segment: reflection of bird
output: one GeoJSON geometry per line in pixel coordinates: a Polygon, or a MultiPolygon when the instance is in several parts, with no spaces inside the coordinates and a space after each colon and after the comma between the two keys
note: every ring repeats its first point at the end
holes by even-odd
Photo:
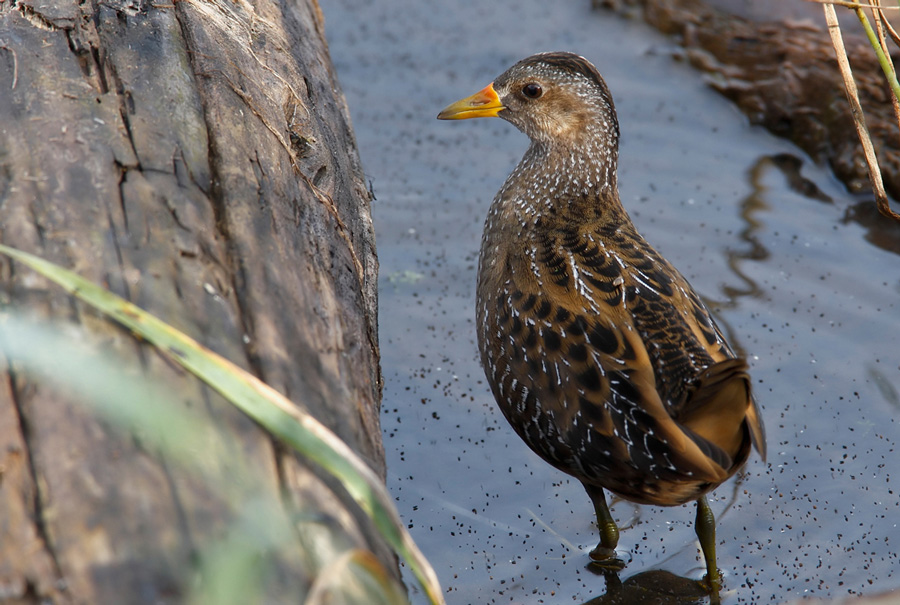
{"type": "Polygon", "coordinates": [[[700,585],[695,581],[676,575],[664,570],[651,570],[642,572],[630,577],[623,581],[619,579],[617,572],[601,568],[600,573],[606,578],[606,593],[591,599],[581,605],[630,605],[636,603],[659,605],[700,605],[711,600],[700,585]]]}
{"type": "Polygon", "coordinates": [[[603,566],[622,566],[614,554],[619,532],[608,510],[603,488],[637,503],[671,506],[697,500],[697,531],[707,563],[709,588],[718,589],[714,519],[703,495],[733,475],[748,458],[752,443],[765,456],[764,430],[758,409],[751,397],[747,363],[733,354],[703,303],[682,275],[639,235],[619,200],[616,179],[619,129],[612,98],[597,69],[582,57],[567,53],[543,53],[520,61],[481,91],[442,110],[440,120],[500,116],[531,137],[530,148],[497,194],[489,211],[482,242],[477,289],[478,338],[484,370],[502,412],[521,438],[546,461],[582,481],[593,502],[602,539],[590,557],[603,566]]]}

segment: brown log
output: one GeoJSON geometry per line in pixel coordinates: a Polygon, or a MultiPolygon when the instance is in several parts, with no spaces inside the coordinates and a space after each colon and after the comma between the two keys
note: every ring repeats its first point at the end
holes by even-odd
{"type": "MultiPolygon", "coordinates": [[[[1,0],[0,5],[0,241],[63,265],[127,298],[260,377],[329,426],[383,476],[384,464],[378,417],[381,388],[376,317],[376,260],[369,202],[344,99],[328,55],[321,14],[315,1],[234,3],[217,0],[1,0]]],[[[33,379],[0,354],[0,603],[143,603],[180,602],[195,579],[197,549],[225,532],[235,513],[209,486],[53,388],[33,379]]],[[[139,365],[146,378],[174,389],[180,403],[207,418],[237,456],[292,513],[319,514],[349,545],[375,551],[390,570],[394,560],[340,487],[273,442],[267,433],[156,352],[21,266],[0,259],[0,299],[4,306],[78,324],[88,339],[139,365]]],[[[314,570],[292,563],[303,555],[288,556],[266,593],[298,603],[314,570]]]]}

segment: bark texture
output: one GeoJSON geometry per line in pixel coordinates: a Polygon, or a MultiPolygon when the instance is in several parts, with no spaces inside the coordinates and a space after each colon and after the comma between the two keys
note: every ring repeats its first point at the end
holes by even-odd
{"type": "MultiPolygon", "coordinates": [[[[376,257],[366,189],[345,104],[328,56],[321,14],[315,0],[234,2],[221,0],[0,0],[0,241],[47,258],[104,285],[253,372],[324,422],[384,475],[378,416],[381,389],[376,319],[376,257]]],[[[200,482],[53,389],[26,376],[0,354],[0,602],[147,603],[178,602],[185,596],[198,546],[222,534],[233,512],[200,482]]],[[[89,339],[138,364],[149,379],[169,385],[184,405],[207,416],[233,451],[288,508],[312,513],[339,530],[348,545],[374,550],[389,568],[393,560],[340,489],[273,443],[264,431],[143,344],[21,267],[1,259],[0,304],[79,324],[89,339]]],[[[289,557],[269,592],[295,603],[310,581],[309,568],[294,569],[289,557]]]]}

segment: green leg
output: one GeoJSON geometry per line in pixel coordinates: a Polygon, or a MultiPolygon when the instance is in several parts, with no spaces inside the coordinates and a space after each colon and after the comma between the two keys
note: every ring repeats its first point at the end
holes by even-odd
{"type": "Polygon", "coordinates": [[[710,592],[717,595],[721,587],[721,580],[716,561],[716,552],[715,521],[714,516],[708,504],[705,496],[701,496],[697,501],[697,508],[695,528],[707,566],[706,584],[710,592]]]}
{"type": "Polygon", "coordinates": [[[594,486],[585,485],[586,490],[594,505],[597,522],[601,537],[601,541],[595,549],[590,553],[590,557],[594,563],[610,569],[624,569],[624,562],[617,557],[615,549],[619,538],[619,530],[609,511],[606,501],[605,494],[602,488],[594,486]]]}

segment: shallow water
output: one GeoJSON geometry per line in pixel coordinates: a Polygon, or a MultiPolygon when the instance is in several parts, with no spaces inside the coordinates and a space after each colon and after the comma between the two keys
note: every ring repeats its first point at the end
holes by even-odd
{"type": "MultiPolygon", "coordinates": [[[[669,41],[639,23],[589,9],[589,2],[551,3],[497,0],[487,5],[466,0],[430,6],[414,1],[323,0],[331,54],[350,106],[363,164],[377,199],[372,205],[380,260],[380,335],[385,386],[382,418],[391,489],[417,543],[436,568],[449,603],[581,603],[604,594],[607,581],[586,569],[587,553],[598,541],[591,505],[580,484],[543,463],[519,441],[495,407],[475,355],[474,278],[483,219],[492,196],[527,147],[527,139],[502,120],[439,122],[434,117],[443,106],[483,87],[516,60],[539,50],[571,50],[589,57],[604,75],[615,98],[622,130],[620,181],[622,198],[643,235],[684,273],[713,309],[732,343],[748,357],[768,431],[769,463],[754,454],[742,476],[721,486],[710,501],[718,520],[718,562],[725,575],[724,603],[780,603],[805,595],[871,594],[899,587],[900,507],[897,446],[900,394],[900,231],[876,216],[868,200],[852,196],[790,144],[753,127],[691,69],[673,60],[669,41]]],[[[612,513],[624,528],[618,549],[630,561],[621,579],[652,569],[699,579],[704,571],[693,531],[694,507],[638,507],[619,500],[612,513]]],[[[414,602],[425,602],[413,587],[414,602]]]]}

